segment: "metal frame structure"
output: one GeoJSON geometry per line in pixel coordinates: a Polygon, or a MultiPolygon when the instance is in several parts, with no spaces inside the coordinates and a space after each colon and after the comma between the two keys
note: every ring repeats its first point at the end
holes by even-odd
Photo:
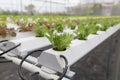
{"type": "MultiPolygon", "coordinates": [[[[50,0],[35,0],[37,1],[41,1],[46,3],[50,3],[50,13],[53,13],[52,8],[52,4],[56,4],[57,5],[56,8],[57,10],[57,6],[60,5],[64,6],[65,8],[66,9],[66,8],[68,4],[69,0],[65,0],[65,2],[64,3],[60,2],[58,2],[50,0]]],[[[65,13],[67,13],[67,9],[66,11],[65,9],[65,13]]]]}

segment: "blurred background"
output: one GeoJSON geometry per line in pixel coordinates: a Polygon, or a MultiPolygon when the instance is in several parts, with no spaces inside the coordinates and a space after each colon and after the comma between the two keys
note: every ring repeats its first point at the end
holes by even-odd
{"type": "Polygon", "coordinates": [[[21,15],[19,14],[26,15],[46,15],[50,14],[55,15],[55,14],[60,15],[79,15],[84,16],[88,15],[95,16],[101,15],[110,16],[120,15],[120,0],[0,0],[0,14],[6,14],[21,15]]]}

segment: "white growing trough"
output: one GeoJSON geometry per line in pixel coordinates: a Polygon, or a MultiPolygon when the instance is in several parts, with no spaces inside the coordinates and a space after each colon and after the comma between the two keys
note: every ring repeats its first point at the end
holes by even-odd
{"type": "Polygon", "coordinates": [[[23,56],[32,51],[45,47],[51,45],[51,43],[44,37],[40,38],[36,37],[29,37],[25,38],[12,40],[8,41],[10,42],[5,42],[0,45],[0,48],[4,50],[6,50],[10,48],[11,45],[11,47],[17,45],[15,44],[21,43],[20,47],[17,48],[17,54],[15,50],[11,51],[13,52],[17,55],[19,56],[23,56]],[[3,44],[7,44],[9,46],[3,46],[3,44]]]}
{"type": "MultiPolygon", "coordinates": [[[[88,53],[104,41],[120,29],[120,25],[115,25],[117,26],[111,27],[106,31],[99,31],[98,30],[97,35],[90,34],[87,39],[89,40],[79,40],[77,39],[73,40],[71,44],[70,43],[70,48],[69,48],[65,51],[54,51],[52,48],[47,50],[43,51],[39,57],[37,58],[31,56],[26,59],[30,61],[31,62],[37,64],[37,63],[43,66],[44,68],[44,69],[55,72],[63,72],[63,67],[64,69],[65,63],[64,61],[61,57],[60,59],[60,55],[62,55],[66,57],[68,61],[68,65],[69,67],[73,65],[73,64],[79,60],[88,53]]],[[[41,38],[33,37],[34,36],[20,39],[15,39],[8,41],[10,42],[5,42],[2,44],[0,44],[0,50],[5,50],[9,48],[2,45],[5,44],[5,43],[13,46],[19,43],[21,43],[21,46],[7,54],[3,55],[6,59],[11,60],[16,64],[20,65],[19,64],[21,60],[16,57],[17,56],[23,56],[27,54],[29,52],[40,49],[47,46],[51,45],[51,43],[44,37],[41,38]],[[12,56],[8,54],[13,54],[16,56],[12,56]]],[[[51,75],[46,72],[46,73],[40,68],[34,65],[27,62],[26,61],[23,65],[23,69],[24,68],[32,72],[38,71],[42,73],[40,75],[46,79],[49,78],[53,78],[55,80],[59,79],[58,78],[58,76],[54,75],[48,76],[51,75]],[[31,66],[28,68],[26,67],[31,66]]],[[[70,71],[70,68],[67,73],[68,76],[73,77],[74,75],[74,73],[70,71]]],[[[65,80],[67,80],[66,78],[65,80]]]]}
{"type": "Polygon", "coordinates": [[[70,66],[72,65],[79,60],[88,53],[104,41],[117,31],[120,29],[120,25],[116,25],[118,26],[114,26],[113,28],[109,28],[108,30],[103,32],[103,31],[100,32],[99,30],[98,35],[89,35],[88,40],[84,41],[79,40],[75,40],[72,42],[75,42],[71,44],[70,48],[69,48],[65,51],[56,51],[52,49],[47,50],[42,53],[39,57],[38,60],[39,64],[43,65],[43,66],[47,67],[56,71],[62,72],[62,70],[64,66],[63,64],[65,63],[61,60],[60,55],[62,55],[66,57],[68,61],[68,65],[70,66]]]}

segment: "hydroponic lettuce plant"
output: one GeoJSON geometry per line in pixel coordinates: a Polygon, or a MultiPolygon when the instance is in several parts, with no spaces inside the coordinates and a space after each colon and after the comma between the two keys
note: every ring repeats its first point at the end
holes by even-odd
{"type": "Polygon", "coordinates": [[[0,36],[4,38],[5,37],[7,36],[6,28],[4,27],[0,27],[0,36]]]}
{"type": "Polygon", "coordinates": [[[54,27],[54,23],[51,21],[47,21],[49,22],[44,21],[43,24],[49,29],[55,28],[54,27]]]}
{"type": "Polygon", "coordinates": [[[77,30],[76,29],[75,33],[77,36],[79,40],[86,40],[88,35],[89,35],[88,32],[87,27],[85,27],[82,25],[83,26],[79,26],[77,30]]]}
{"type": "Polygon", "coordinates": [[[120,21],[118,20],[112,20],[112,18],[109,22],[109,25],[112,27],[115,25],[120,23],[120,21]]]}
{"type": "Polygon", "coordinates": [[[101,20],[102,27],[100,27],[101,32],[102,31],[105,31],[110,27],[108,21],[103,20],[102,22],[101,20]]]}
{"type": "Polygon", "coordinates": [[[8,28],[10,29],[5,29],[7,30],[7,34],[13,37],[17,37],[15,36],[17,35],[14,28],[8,28]]]}
{"type": "Polygon", "coordinates": [[[8,36],[6,35],[9,35],[13,37],[17,36],[16,35],[16,33],[14,29],[15,28],[7,28],[7,26],[5,22],[0,22],[0,36],[4,38],[8,36]]]}
{"type": "Polygon", "coordinates": [[[96,24],[90,24],[87,28],[89,34],[96,34],[99,29],[98,25],[97,27],[96,24]]]}
{"type": "Polygon", "coordinates": [[[30,21],[29,22],[26,18],[24,21],[25,22],[19,22],[19,27],[20,25],[19,32],[23,32],[32,31],[35,25],[35,24],[30,21]]]}
{"type": "Polygon", "coordinates": [[[70,29],[74,30],[76,27],[76,23],[72,22],[70,23],[69,23],[68,27],[70,27],[70,29]]]}
{"type": "Polygon", "coordinates": [[[41,25],[43,25],[43,21],[40,19],[39,18],[36,22],[36,24],[41,25]]]}
{"type": "Polygon", "coordinates": [[[57,51],[62,51],[66,50],[69,46],[71,42],[73,39],[73,35],[72,34],[64,33],[54,33],[53,29],[52,31],[51,29],[48,33],[47,35],[46,33],[46,36],[52,44],[53,45],[53,49],[57,51]]]}
{"type": "Polygon", "coordinates": [[[63,32],[65,26],[60,22],[56,22],[54,27],[56,28],[54,29],[58,31],[56,32],[63,32]]]}
{"type": "Polygon", "coordinates": [[[34,31],[37,37],[44,37],[46,33],[48,30],[48,28],[44,25],[40,25],[38,22],[35,26],[34,31]]]}
{"type": "Polygon", "coordinates": [[[80,20],[78,19],[72,21],[77,25],[81,24],[80,23],[80,20]]]}

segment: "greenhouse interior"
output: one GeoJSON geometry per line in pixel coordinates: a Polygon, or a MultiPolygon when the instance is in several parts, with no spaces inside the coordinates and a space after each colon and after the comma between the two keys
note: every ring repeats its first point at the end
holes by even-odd
{"type": "Polygon", "coordinates": [[[120,80],[120,0],[0,0],[0,80],[120,80]]]}

